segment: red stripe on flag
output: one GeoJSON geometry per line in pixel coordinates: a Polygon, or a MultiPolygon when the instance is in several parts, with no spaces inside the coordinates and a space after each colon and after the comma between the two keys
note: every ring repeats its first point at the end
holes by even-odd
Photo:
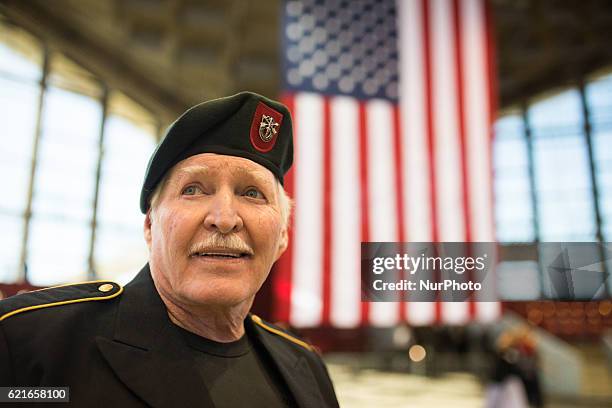
{"type": "Polygon", "coordinates": [[[323,261],[322,299],[323,303],[322,308],[322,325],[328,325],[330,321],[331,303],[331,250],[332,234],[331,230],[332,220],[332,191],[331,160],[331,122],[330,99],[323,96],[323,184],[323,234],[322,245],[323,261]]]}
{"type": "Polygon", "coordinates": [[[492,15],[491,5],[489,1],[483,0],[484,14],[484,23],[486,31],[484,38],[485,43],[484,48],[486,51],[485,59],[486,63],[486,71],[488,78],[486,82],[487,86],[487,95],[489,99],[489,121],[491,126],[495,122],[498,102],[496,98],[498,94],[497,71],[496,60],[494,57],[496,53],[494,37],[494,21],[492,15]]]}
{"type": "MultiPolygon", "coordinates": [[[[394,156],[395,154],[395,175],[396,205],[398,232],[397,240],[401,243],[405,242],[405,234],[404,203],[403,188],[404,184],[403,167],[403,159],[401,137],[402,133],[401,124],[401,119],[399,106],[393,106],[392,110],[393,118],[394,156]]],[[[399,311],[399,321],[402,322],[406,321],[406,308],[402,297],[398,303],[399,311]]],[[[403,270],[398,270],[398,281],[404,280],[404,275],[403,270]]]]}
{"type": "MultiPolygon", "coordinates": [[[[367,142],[367,115],[365,102],[358,102],[359,139],[360,171],[361,217],[361,241],[366,243],[369,239],[369,210],[368,199],[369,195],[368,180],[368,165],[367,142]]],[[[369,302],[361,301],[361,324],[366,326],[369,322],[369,302]]]]}
{"type": "Polygon", "coordinates": [[[424,75],[425,79],[425,90],[426,122],[426,131],[427,135],[430,173],[431,180],[430,197],[430,201],[432,208],[431,215],[432,219],[431,226],[432,230],[430,235],[433,242],[437,241],[438,234],[437,217],[436,206],[437,208],[436,191],[435,187],[436,181],[435,157],[434,153],[435,149],[433,118],[432,87],[432,81],[431,56],[430,49],[431,45],[430,36],[430,17],[429,0],[422,0],[423,20],[424,59],[425,65],[424,75]]]}
{"type": "MultiPolygon", "coordinates": [[[[453,0],[452,4],[453,28],[455,47],[455,59],[457,91],[457,107],[459,138],[459,145],[461,157],[461,172],[463,199],[463,213],[465,225],[465,231],[464,242],[472,242],[471,202],[471,198],[468,168],[469,164],[466,148],[467,141],[466,136],[464,85],[463,56],[462,37],[459,0],[453,0]]],[[[468,311],[471,320],[476,315],[476,309],[475,305],[472,301],[468,301],[468,311]]],[[[469,270],[467,279],[472,280],[472,274],[469,270]]],[[[466,256],[471,256],[471,253],[467,253],[466,256]]],[[[468,251],[472,250],[468,245],[468,251]]]]}
{"type": "Polygon", "coordinates": [[[457,109],[459,137],[459,146],[461,157],[461,172],[463,199],[463,213],[466,227],[464,241],[471,241],[470,202],[469,186],[467,174],[468,158],[466,152],[466,130],[465,119],[464,96],[462,49],[459,8],[458,0],[453,0],[451,7],[453,11],[453,29],[455,48],[454,46],[455,56],[455,72],[457,88],[457,109]]]}
{"type": "MultiPolygon", "coordinates": [[[[436,176],[435,155],[435,139],[433,121],[432,84],[432,73],[431,54],[430,49],[431,45],[430,30],[430,13],[429,0],[422,0],[423,36],[425,71],[424,69],[425,83],[426,128],[428,142],[429,164],[431,186],[430,191],[431,215],[432,241],[437,243],[438,237],[437,212],[436,176]]],[[[439,302],[435,302],[435,321],[441,322],[441,306],[439,302]]],[[[438,275],[435,280],[439,280],[438,275]]]]}
{"type": "MultiPolygon", "coordinates": [[[[489,190],[490,203],[494,203],[494,195],[492,185],[493,176],[492,153],[492,142],[493,134],[492,127],[496,118],[498,102],[496,98],[498,94],[497,71],[495,55],[495,42],[493,37],[494,29],[491,6],[489,1],[483,0],[484,14],[484,23],[486,31],[483,39],[485,43],[483,48],[485,51],[484,59],[486,64],[486,72],[488,77],[486,82],[487,90],[487,95],[489,99],[489,134],[487,150],[489,153],[488,162],[487,164],[490,171],[490,175],[491,185],[487,186],[489,190]]],[[[490,231],[491,239],[495,239],[494,206],[490,205],[491,210],[489,215],[491,223],[492,231],[490,231]]]]}
{"type": "MultiPolygon", "coordinates": [[[[488,216],[490,220],[491,231],[490,232],[490,239],[496,241],[494,206],[494,202],[493,182],[494,178],[492,161],[493,151],[492,143],[494,134],[493,131],[493,124],[497,116],[498,102],[497,97],[498,93],[497,70],[495,54],[496,54],[494,36],[494,23],[490,1],[483,0],[484,14],[484,23],[486,31],[484,38],[485,61],[486,65],[486,72],[488,77],[486,81],[487,90],[486,94],[489,100],[489,120],[488,124],[489,136],[487,139],[487,151],[489,152],[487,164],[490,173],[489,194],[490,210],[488,216]]],[[[500,293],[497,289],[497,280],[494,280],[493,285],[495,285],[495,293],[500,293]]]]}
{"type": "MultiPolygon", "coordinates": [[[[289,244],[285,252],[279,259],[276,264],[275,273],[273,279],[273,293],[275,298],[273,312],[273,318],[275,321],[288,322],[290,318],[292,283],[293,255],[293,245],[295,238],[295,231],[293,227],[293,221],[294,215],[292,214],[289,223],[289,244]]],[[[296,118],[295,111],[295,96],[292,94],[285,94],[281,96],[281,100],[288,108],[293,119],[294,139],[298,136],[296,132],[295,122],[296,118]]],[[[293,197],[294,193],[294,176],[295,162],[284,178],[284,187],[289,197],[293,197]]],[[[294,152],[296,145],[294,142],[294,152]]]]}

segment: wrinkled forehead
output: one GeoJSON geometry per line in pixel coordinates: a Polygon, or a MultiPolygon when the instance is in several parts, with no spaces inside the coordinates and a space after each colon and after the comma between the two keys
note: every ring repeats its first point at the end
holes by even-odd
{"type": "Polygon", "coordinates": [[[185,159],[173,166],[169,173],[169,180],[178,181],[188,178],[231,178],[235,180],[241,180],[255,182],[263,186],[274,187],[276,178],[270,170],[263,166],[255,162],[245,158],[234,156],[209,153],[202,153],[185,159]]]}

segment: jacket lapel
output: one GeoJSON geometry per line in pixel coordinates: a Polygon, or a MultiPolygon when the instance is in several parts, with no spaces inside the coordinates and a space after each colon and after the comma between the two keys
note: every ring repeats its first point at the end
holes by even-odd
{"type": "Polygon", "coordinates": [[[212,402],[198,372],[193,365],[188,350],[183,344],[179,334],[173,327],[167,315],[165,307],[154,286],[147,264],[132,282],[127,285],[120,301],[114,337],[113,339],[99,337],[95,340],[99,349],[119,379],[131,390],[149,405],[159,408],[182,406],[189,407],[214,407],[212,402]]]}
{"type": "Polygon", "coordinates": [[[313,373],[309,367],[305,357],[297,355],[289,346],[286,341],[277,336],[271,335],[253,323],[249,316],[245,321],[245,328],[254,334],[254,338],[263,346],[268,354],[274,362],[292,394],[299,407],[304,408],[318,408],[326,406],[322,396],[313,373]]]}

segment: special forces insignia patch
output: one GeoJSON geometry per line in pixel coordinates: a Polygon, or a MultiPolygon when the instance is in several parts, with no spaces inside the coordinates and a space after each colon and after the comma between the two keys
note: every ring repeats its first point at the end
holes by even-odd
{"type": "Polygon", "coordinates": [[[271,108],[262,102],[259,102],[257,106],[253,117],[250,130],[250,139],[254,148],[261,152],[269,152],[274,146],[282,124],[283,115],[277,111],[271,108]]]}
{"type": "Polygon", "coordinates": [[[269,142],[272,138],[277,132],[276,128],[280,125],[275,122],[273,118],[264,114],[262,117],[259,128],[259,135],[261,139],[265,142],[269,142]]]}

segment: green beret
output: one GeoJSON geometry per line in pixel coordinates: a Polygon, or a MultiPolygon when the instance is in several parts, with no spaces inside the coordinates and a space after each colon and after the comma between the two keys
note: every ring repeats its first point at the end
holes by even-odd
{"type": "Polygon", "coordinates": [[[284,176],[292,164],[293,160],[292,121],[287,107],[280,103],[251,92],[242,92],[232,96],[211,100],[197,105],[189,109],[170,125],[149,161],[140,195],[140,208],[143,213],[147,213],[150,203],[150,196],[157,185],[174,165],[188,157],[202,153],[213,153],[243,157],[251,160],[269,169],[282,184],[284,176]]]}

